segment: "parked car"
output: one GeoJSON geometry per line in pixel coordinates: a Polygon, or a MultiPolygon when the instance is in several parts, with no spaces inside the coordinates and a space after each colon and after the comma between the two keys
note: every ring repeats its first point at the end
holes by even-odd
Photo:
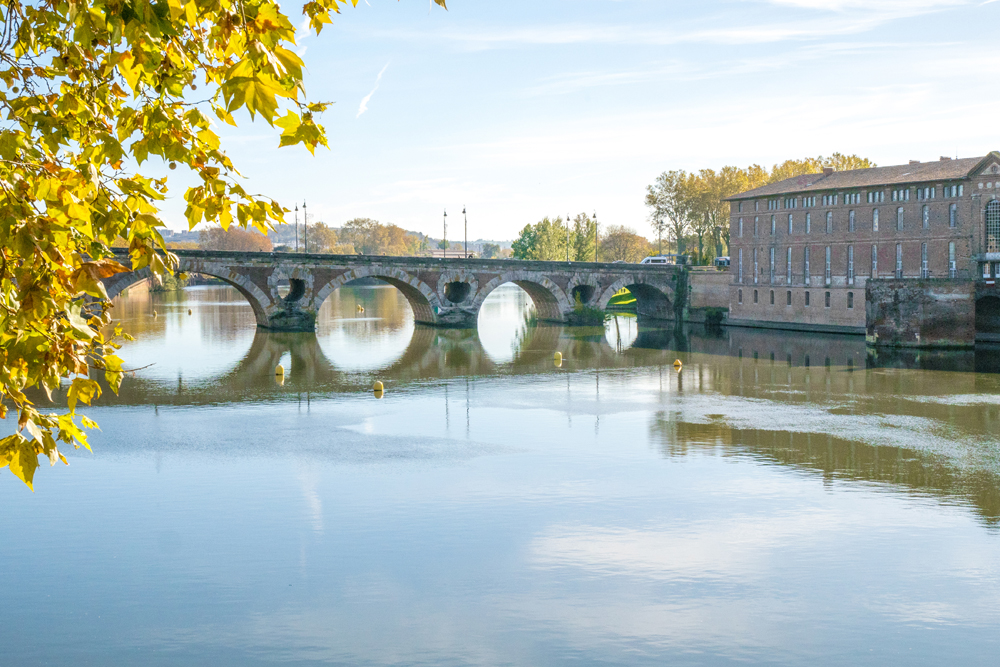
{"type": "Polygon", "coordinates": [[[667,254],[665,255],[649,256],[643,259],[640,263],[643,264],[671,264],[684,265],[688,263],[688,255],[679,254],[667,254]]]}

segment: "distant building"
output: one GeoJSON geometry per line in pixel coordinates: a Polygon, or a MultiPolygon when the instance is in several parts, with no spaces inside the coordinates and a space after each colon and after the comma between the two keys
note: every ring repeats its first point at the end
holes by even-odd
{"type": "Polygon", "coordinates": [[[865,287],[870,277],[969,279],[980,277],[995,280],[1000,262],[1000,153],[992,152],[984,157],[957,159],[838,172],[832,170],[791,178],[731,197],[729,323],[753,326],[863,332],[866,324],[865,287]]]}

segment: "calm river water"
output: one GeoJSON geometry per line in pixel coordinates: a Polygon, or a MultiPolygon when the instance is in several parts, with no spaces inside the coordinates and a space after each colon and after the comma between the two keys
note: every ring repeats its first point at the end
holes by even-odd
{"type": "Polygon", "coordinates": [[[257,333],[250,307],[232,289],[208,286],[165,295],[134,291],[118,301],[117,314],[137,340],[122,349],[135,376],[89,411],[103,429],[91,435],[95,452],[70,454],[71,467],[39,468],[33,494],[5,470],[0,475],[1,665],[995,665],[1000,649],[1000,376],[994,373],[999,352],[868,355],[859,338],[787,335],[736,329],[712,332],[645,329],[628,317],[613,318],[603,329],[530,326],[528,297],[512,286],[499,289],[484,306],[478,332],[415,328],[408,305],[392,287],[343,288],[326,301],[316,335],[257,333]],[[369,391],[375,379],[387,385],[382,400],[369,391]],[[278,362],[288,369],[283,385],[273,375],[278,362]]]}

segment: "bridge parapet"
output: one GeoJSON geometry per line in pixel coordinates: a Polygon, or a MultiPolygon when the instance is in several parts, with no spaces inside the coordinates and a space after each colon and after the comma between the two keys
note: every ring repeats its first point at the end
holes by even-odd
{"type": "MultiPolygon", "coordinates": [[[[676,317],[678,280],[683,285],[683,267],[611,263],[465,259],[410,257],[175,250],[181,273],[199,273],[219,278],[236,288],[251,304],[259,327],[272,330],[312,331],[319,308],[332,292],[357,278],[374,277],[396,286],[408,300],[417,322],[434,326],[475,328],[482,303],[498,286],[512,282],[525,290],[533,301],[537,317],[542,321],[567,322],[582,307],[604,310],[614,293],[625,286],[635,294],[640,317],[670,320],[676,317]]],[[[105,285],[112,298],[130,285],[150,278],[148,269],[108,278],[105,285]]],[[[115,251],[120,261],[128,263],[127,250],[115,251]]]]}

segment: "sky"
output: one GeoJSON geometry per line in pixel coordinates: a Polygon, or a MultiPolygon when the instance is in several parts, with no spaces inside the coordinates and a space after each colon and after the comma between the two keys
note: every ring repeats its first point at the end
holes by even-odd
{"type": "MultiPolygon", "coordinates": [[[[317,36],[301,29],[297,42],[306,64],[306,91],[311,99],[336,103],[322,116],[331,149],[277,148],[280,130],[243,118],[239,128],[219,127],[225,149],[239,167],[250,191],[271,196],[287,207],[307,201],[311,219],[337,226],[354,217],[368,217],[441,238],[443,211],[448,210],[449,240],[462,239],[462,207],[467,207],[469,239],[511,240],[525,224],[570,213],[596,214],[601,225],[625,225],[652,237],[643,200],[646,186],[662,171],[774,164],[788,159],[842,152],[859,154],[881,165],[983,155],[1000,147],[1000,0],[503,0],[449,0],[448,12],[424,0],[362,0],[356,9],[347,9],[317,36]]],[[[164,208],[164,218],[172,229],[183,229],[183,181],[172,182],[172,196],[164,208]]]]}

